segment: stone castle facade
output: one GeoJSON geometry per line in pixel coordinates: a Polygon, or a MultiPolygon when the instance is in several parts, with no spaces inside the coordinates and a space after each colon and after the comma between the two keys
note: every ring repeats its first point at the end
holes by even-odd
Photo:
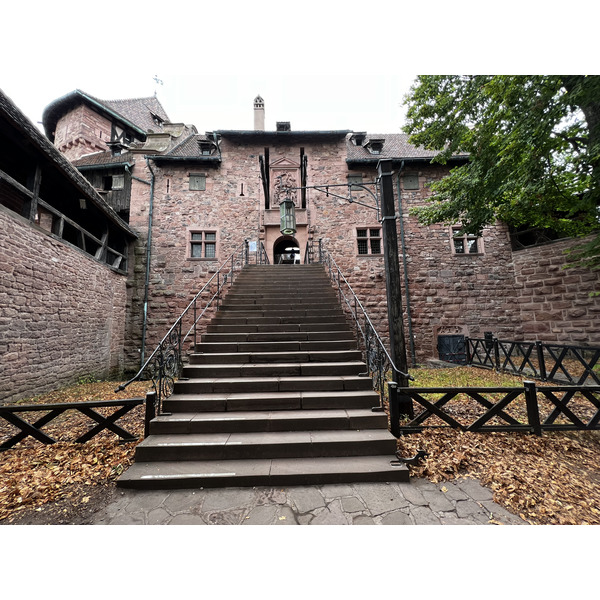
{"type": "Polygon", "coordinates": [[[124,368],[132,370],[139,366],[143,330],[147,331],[145,353],[146,357],[201,286],[225,259],[248,239],[253,261],[262,247],[271,263],[289,258],[287,248],[297,248],[297,261],[305,261],[307,250],[321,244],[331,253],[384,337],[387,327],[384,260],[377,200],[377,165],[382,158],[393,162],[405,326],[410,365],[438,357],[438,340],[447,334],[481,337],[488,331],[500,338],[600,345],[600,300],[588,294],[599,289],[600,274],[562,269],[566,261],[563,250],[574,242],[566,240],[516,250],[514,236],[502,222],[485,229],[479,238],[458,235],[458,226],[421,226],[409,210],[424,203],[430,194],[429,184],[445,176],[453,166],[469,159],[459,155],[447,167],[430,162],[435,153],[410,145],[405,134],[386,134],[350,131],[295,131],[289,122],[277,123],[274,129],[265,129],[265,102],[259,95],[254,102],[254,129],[199,132],[192,125],[171,122],[156,97],[111,101],[103,101],[77,90],[52,102],[44,112],[43,123],[47,137],[90,183],[102,199],[138,237],[131,241],[126,281],[127,299],[123,299],[126,322],[122,335],[124,368]],[[286,198],[294,204],[296,227],[293,233],[281,232],[280,202],[286,198]]]}

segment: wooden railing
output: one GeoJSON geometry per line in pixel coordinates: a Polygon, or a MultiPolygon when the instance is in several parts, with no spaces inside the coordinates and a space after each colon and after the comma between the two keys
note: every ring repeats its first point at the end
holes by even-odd
{"type": "Polygon", "coordinates": [[[11,448],[24,439],[30,436],[45,444],[53,444],[58,441],[44,432],[42,428],[58,417],[69,411],[79,412],[87,417],[97,424],[72,441],[83,443],[88,441],[106,429],[112,431],[124,442],[136,441],[138,437],[116,424],[118,420],[137,406],[145,402],[145,398],[130,398],[117,400],[82,402],[0,406],[0,418],[21,430],[0,444],[0,451],[11,448]],[[32,423],[25,419],[20,413],[46,413],[32,423]],[[99,408],[117,408],[111,415],[105,416],[96,411],[99,408]]]}
{"type": "Polygon", "coordinates": [[[600,430],[600,386],[563,386],[539,387],[532,381],[525,381],[523,387],[507,388],[394,388],[390,383],[390,431],[397,437],[403,434],[420,432],[429,428],[449,427],[471,432],[508,431],[523,431],[540,435],[545,431],[568,430],[600,430]],[[415,406],[415,415],[412,419],[402,415],[399,408],[402,399],[410,399],[415,406]]]}

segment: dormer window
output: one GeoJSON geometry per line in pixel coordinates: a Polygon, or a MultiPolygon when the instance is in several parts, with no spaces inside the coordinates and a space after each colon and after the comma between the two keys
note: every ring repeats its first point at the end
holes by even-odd
{"type": "Polygon", "coordinates": [[[207,140],[200,140],[198,143],[199,151],[202,156],[209,156],[213,154],[215,147],[215,143],[207,140]]]}
{"type": "Polygon", "coordinates": [[[378,155],[382,153],[384,143],[385,139],[370,139],[365,146],[371,154],[378,155]]]}
{"type": "Polygon", "coordinates": [[[360,132],[358,133],[354,133],[350,138],[351,142],[356,146],[362,146],[366,137],[366,133],[364,132],[360,132]]]}
{"type": "Polygon", "coordinates": [[[277,122],[276,125],[276,131],[279,132],[287,132],[291,131],[291,123],[289,122],[277,122]]]}
{"type": "Polygon", "coordinates": [[[155,125],[159,126],[159,127],[163,125],[164,119],[161,118],[158,114],[151,112],[150,112],[152,119],[155,125]]]}

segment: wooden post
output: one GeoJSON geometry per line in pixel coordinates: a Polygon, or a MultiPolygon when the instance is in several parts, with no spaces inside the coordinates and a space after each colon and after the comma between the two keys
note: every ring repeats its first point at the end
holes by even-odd
{"type": "Polygon", "coordinates": [[[156,415],[156,391],[151,391],[146,393],[145,406],[144,431],[144,438],[147,438],[149,434],[149,428],[150,422],[156,415]]]}
{"type": "Polygon", "coordinates": [[[542,436],[542,430],[540,420],[539,409],[537,399],[536,385],[534,381],[524,381],[526,404],[528,419],[528,424],[532,427],[532,431],[535,435],[542,436]]]}
{"type": "MultiPolygon", "coordinates": [[[[378,162],[378,172],[380,184],[382,215],[382,225],[384,258],[386,277],[386,289],[391,357],[398,370],[406,374],[408,371],[402,312],[401,283],[399,265],[398,238],[396,224],[396,215],[393,186],[392,160],[383,159],[378,162]]],[[[399,411],[403,414],[413,415],[412,401],[409,397],[398,395],[399,411]]],[[[409,387],[409,377],[398,372],[393,373],[394,381],[401,387],[409,387]]]]}

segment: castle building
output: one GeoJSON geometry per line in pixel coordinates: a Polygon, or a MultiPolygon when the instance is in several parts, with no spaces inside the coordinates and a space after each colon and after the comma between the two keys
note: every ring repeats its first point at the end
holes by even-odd
{"type": "Polygon", "coordinates": [[[387,329],[386,285],[377,179],[379,160],[390,159],[393,168],[405,328],[410,365],[438,357],[444,342],[457,336],[482,337],[488,331],[501,338],[600,344],[600,328],[596,327],[600,301],[588,295],[598,284],[599,274],[560,270],[566,259],[561,252],[573,242],[564,239],[544,246],[519,244],[503,222],[484,229],[479,236],[461,236],[460,224],[421,226],[409,210],[428,201],[430,183],[444,177],[453,166],[464,163],[469,156],[456,156],[447,166],[430,162],[436,153],[410,145],[406,135],[335,130],[294,130],[291,122],[277,122],[274,128],[266,128],[266,102],[258,95],[253,102],[254,129],[199,132],[193,125],[172,122],[156,97],[106,101],[77,90],[50,103],[43,114],[43,126],[48,139],[83,177],[129,237],[129,262],[124,274],[127,292],[121,364],[127,369],[137,369],[141,357],[149,353],[216,267],[248,240],[253,262],[265,255],[270,263],[303,262],[314,259],[319,243],[329,251],[384,337],[387,329]]]}

